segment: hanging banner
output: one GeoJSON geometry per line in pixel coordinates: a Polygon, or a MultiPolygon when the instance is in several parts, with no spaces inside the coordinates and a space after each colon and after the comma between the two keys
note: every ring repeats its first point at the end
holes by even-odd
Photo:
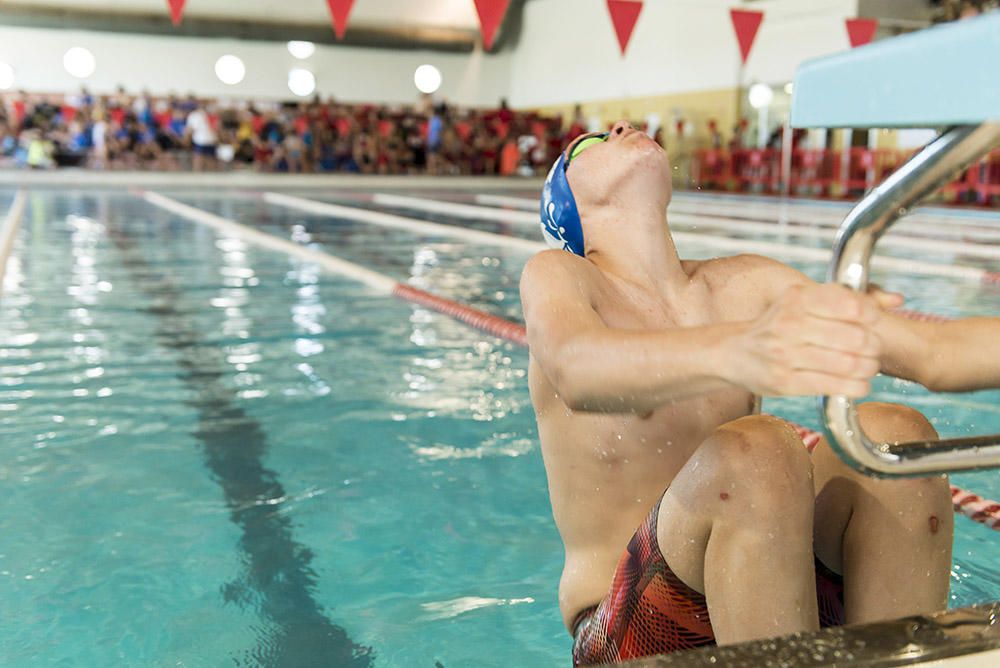
{"type": "Polygon", "coordinates": [[[736,34],[740,49],[742,62],[745,66],[757,33],[764,17],[764,13],[760,11],[730,9],[731,20],[736,34]]]}
{"type": "Polygon", "coordinates": [[[607,5],[620,47],[621,55],[624,56],[643,6],[642,0],[608,0],[607,5]]]}
{"type": "Polygon", "coordinates": [[[180,25],[186,0],[166,0],[171,14],[171,19],[174,26],[180,25]]]}
{"type": "Polygon", "coordinates": [[[846,26],[851,46],[853,48],[867,44],[873,40],[878,27],[878,23],[877,19],[856,18],[846,20],[846,26]]]}
{"type": "Polygon", "coordinates": [[[333,27],[337,40],[343,39],[347,27],[349,16],[352,10],[355,0],[327,0],[328,7],[330,12],[333,27]]]}
{"type": "Polygon", "coordinates": [[[488,51],[492,49],[495,37],[498,30],[503,21],[509,6],[511,0],[474,0],[475,7],[479,18],[484,48],[488,51]]]}

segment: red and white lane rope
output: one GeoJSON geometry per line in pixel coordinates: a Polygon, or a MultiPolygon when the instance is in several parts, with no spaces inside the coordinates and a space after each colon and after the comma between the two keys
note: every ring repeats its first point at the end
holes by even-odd
{"type": "MultiPolygon", "coordinates": [[[[951,484],[951,492],[954,511],[1000,532],[1000,503],[983,498],[978,495],[951,484]]],[[[809,451],[816,447],[822,437],[819,433],[800,425],[793,425],[809,451]]]]}
{"type": "MultiPolygon", "coordinates": [[[[383,294],[388,294],[446,315],[475,328],[518,345],[527,347],[526,328],[520,324],[452,300],[440,297],[317,250],[305,247],[151,192],[138,193],[148,202],[194,222],[200,223],[248,242],[315,262],[328,271],[360,282],[383,294]]],[[[1000,503],[984,499],[973,493],[952,485],[953,504],[955,511],[996,530],[1000,530],[1000,503]]],[[[822,435],[804,427],[796,427],[805,444],[812,450],[822,435]]],[[[903,315],[921,320],[943,321],[948,318],[909,311],[900,311],[903,315]]]]}
{"type": "Polygon", "coordinates": [[[491,314],[445,298],[437,296],[356,264],[346,261],[319,250],[313,249],[182,203],[154,192],[140,191],[136,193],[151,204],[191,221],[213,228],[219,232],[265,248],[283,252],[306,261],[314,262],[328,272],[360,282],[380,294],[388,294],[449,316],[475,328],[523,346],[528,345],[523,326],[491,314]]]}

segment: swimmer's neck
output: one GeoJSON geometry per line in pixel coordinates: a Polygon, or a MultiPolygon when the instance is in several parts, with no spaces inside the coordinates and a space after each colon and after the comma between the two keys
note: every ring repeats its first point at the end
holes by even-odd
{"type": "Polygon", "coordinates": [[[598,211],[588,216],[586,224],[586,259],[592,262],[603,273],[610,277],[637,287],[644,291],[668,297],[688,283],[690,278],[684,271],[668,226],[665,210],[654,210],[645,212],[632,210],[627,215],[620,211],[598,211]]]}

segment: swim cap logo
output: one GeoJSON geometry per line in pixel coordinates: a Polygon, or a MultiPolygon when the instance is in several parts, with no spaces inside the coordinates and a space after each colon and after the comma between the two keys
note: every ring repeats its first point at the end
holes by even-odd
{"type": "Polygon", "coordinates": [[[565,228],[558,225],[555,219],[556,206],[556,202],[549,202],[546,208],[546,215],[544,231],[549,238],[546,239],[550,246],[555,247],[561,245],[562,250],[571,250],[568,242],[565,237],[565,228]]]}

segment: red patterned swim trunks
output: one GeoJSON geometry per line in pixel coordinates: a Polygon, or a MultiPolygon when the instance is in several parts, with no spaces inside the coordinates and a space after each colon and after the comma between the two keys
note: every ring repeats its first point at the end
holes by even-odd
{"type": "MultiPolygon", "coordinates": [[[[583,610],[574,621],[573,666],[618,662],[646,656],[676,652],[716,644],[704,596],[686,585],[671,571],[660,551],[656,537],[659,506],[658,502],[631,540],[617,567],[609,594],[597,606],[583,610]]],[[[844,617],[842,580],[816,560],[817,592],[821,624],[824,628],[843,624],[844,617]]]]}

